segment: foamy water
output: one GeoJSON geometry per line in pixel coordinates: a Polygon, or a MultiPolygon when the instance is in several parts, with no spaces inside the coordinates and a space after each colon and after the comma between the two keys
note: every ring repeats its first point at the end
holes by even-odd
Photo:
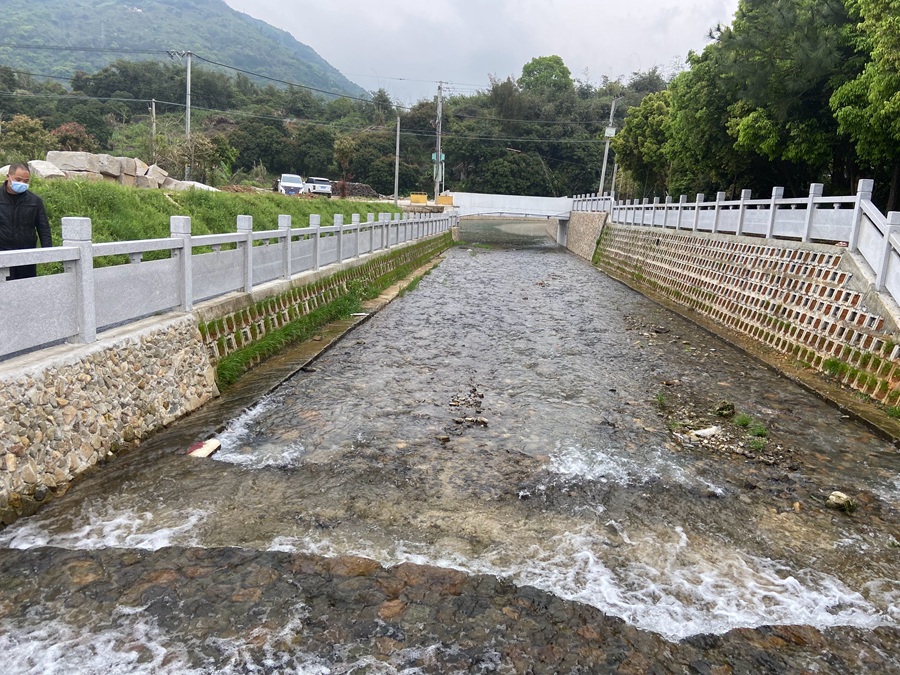
{"type": "MultiPolygon", "coordinates": [[[[0,532],[0,547],[15,549],[26,549],[47,546],[51,546],[73,550],[93,550],[101,548],[114,548],[156,550],[173,545],[198,546],[194,530],[207,516],[202,510],[194,510],[177,515],[178,521],[167,523],[157,522],[159,517],[149,512],[138,512],[131,509],[118,510],[108,501],[107,503],[84,509],[80,517],[76,518],[73,527],[60,532],[57,528],[49,529],[48,524],[37,517],[21,520],[0,532]]],[[[167,514],[171,518],[176,514],[167,514]]]]}
{"type": "MultiPolygon", "coordinates": [[[[838,625],[870,628],[899,622],[900,583],[875,580],[857,592],[828,574],[810,569],[791,569],[780,562],[693,540],[680,526],[631,534],[624,525],[607,515],[599,524],[588,525],[516,551],[498,545],[473,557],[415,542],[385,542],[317,533],[304,537],[275,537],[268,550],[368,557],[386,566],[407,562],[451,568],[473,574],[488,574],[506,578],[519,585],[531,585],[568,600],[583,602],[640,628],[674,640],[701,633],[724,633],[734,628],[774,624],[806,624],[822,629],[838,625]]],[[[53,534],[39,517],[24,519],[0,532],[0,546],[23,549],[41,546],[55,546],[68,549],[137,548],[154,550],[167,546],[199,546],[195,530],[209,515],[199,510],[181,514],[163,511],[161,515],[116,508],[112,497],[104,503],[86,507],[63,533],[53,534]]],[[[566,480],[586,479],[615,482],[621,485],[643,484],[664,476],[682,482],[691,480],[678,466],[665,465],[663,452],[653,454],[654,460],[645,465],[595,450],[560,445],[550,458],[550,468],[566,480]]],[[[238,446],[257,409],[231,428],[230,447],[238,446]]],[[[254,452],[246,453],[258,466],[269,459],[254,452]]]]}
{"type": "MultiPolygon", "coordinates": [[[[302,630],[307,615],[304,606],[297,605],[289,621],[277,631],[254,629],[239,638],[226,639],[210,637],[197,644],[185,644],[183,637],[170,635],[139,607],[119,607],[112,618],[114,627],[102,630],[58,619],[47,621],[36,617],[14,622],[0,620],[0,647],[6,671],[22,675],[70,675],[74,673],[127,673],[135,675],[157,675],[161,673],[177,675],[235,675],[251,673],[287,672],[299,675],[328,675],[334,671],[320,658],[284,646],[291,644],[291,638],[302,630]],[[197,655],[217,653],[215,661],[197,655]]],[[[360,661],[349,668],[367,665],[360,661]]]]}
{"type": "Polygon", "coordinates": [[[251,433],[256,420],[278,404],[276,397],[268,396],[263,399],[227,424],[225,430],[216,436],[221,444],[221,449],[213,456],[213,460],[238,465],[249,468],[286,468],[298,465],[307,454],[302,442],[294,442],[286,445],[282,443],[255,444],[250,448],[243,443],[251,433]]]}
{"type": "MultiPolygon", "coordinates": [[[[387,566],[408,562],[450,568],[472,574],[488,574],[508,579],[518,585],[530,585],[565,599],[584,603],[636,626],[673,640],[706,633],[722,634],[739,627],[805,624],[821,629],[836,626],[874,627],[895,624],[900,617],[892,615],[833,577],[810,569],[792,571],[776,561],[746,556],[733,552],[720,552],[714,557],[692,549],[682,531],[675,532],[676,541],[643,540],[630,545],[652,552],[644,563],[632,563],[612,569],[601,558],[609,543],[606,538],[589,532],[567,533],[549,540],[545,546],[532,547],[525,556],[512,561],[506,551],[488,551],[476,558],[462,558],[456,552],[440,551],[411,542],[400,542],[388,549],[369,541],[340,542],[315,536],[303,540],[280,538],[273,541],[272,550],[312,553],[327,556],[351,554],[374,559],[387,566]]],[[[884,589],[872,585],[866,590],[883,607],[892,607],[900,589],[886,581],[884,589]]]]}

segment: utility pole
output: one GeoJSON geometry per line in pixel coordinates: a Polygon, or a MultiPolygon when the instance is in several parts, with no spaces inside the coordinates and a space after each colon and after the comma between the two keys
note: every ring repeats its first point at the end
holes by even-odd
{"type": "Polygon", "coordinates": [[[188,163],[185,168],[185,181],[190,180],[191,174],[191,166],[193,158],[193,151],[191,141],[191,81],[192,59],[192,53],[189,51],[186,52],[187,59],[186,80],[186,128],[185,133],[190,155],[188,163]]]}
{"type": "Polygon", "coordinates": [[[620,95],[613,97],[611,108],[609,123],[605,133],[606,139],[603,163],[599,188],[599,193],[601,197],[604,191],[606,171],[611,139],[615,134],[614,117],[617,101],[624,97],[620,95]]]}
{"type": "Polygon", "coordinates": [[[156,103],[155,99],[152,99],[151,104],[151,158],[154,164],[156,162],[156,146],[157,132],[156,103]]]}
{"type": "Polygon", "coordinates": [[[442,82],[439,82],[437,100],[436,138],[435,168],[434,172],[435,182],[434,186],[435,204],[437,204],[437,199],[440,192],[440,185],[442,178],[442,159],[441,142],[442,120],[442,82]]]}
{"type": "Polygon", "coordinates": [[[612,177],[612,181],[610,191],[610,198],[613,199],[615,198],[615,192],[616,184],[618,169],[618,164],[616,161],[614,164],[614,168],[612,177]]]}
{"type": "Polygon", "coordinates": [[[395,160],[394,183],[394,203],[397,207],[399,196],[399,174],[400,152],[400,127],[401,119],[398,114],[396,122],[396,137],[395,160]]]}

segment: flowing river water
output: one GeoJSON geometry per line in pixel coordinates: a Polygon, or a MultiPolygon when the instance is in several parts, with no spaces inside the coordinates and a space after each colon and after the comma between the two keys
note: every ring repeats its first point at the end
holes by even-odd
{"type": "Polygon", "coordinates": [[[900,457],[895,447],[827,404],[720,340],[599,272],[541,236],[543,224],[470,222],[463,228],[471,243],[455,248],[418,286],[357,328],[323,356],[244,411],[220,422],[221,451],[208,460],[186,457],[184,439],[205,429],[189,418],[104,467],[34,515],[0,531],[0,649],[5,673],[392,673],[497,672],[900,673],[900,457]],[[836,489],[852,496],[856,509],[830,510],[824,501],[836,489]]]}

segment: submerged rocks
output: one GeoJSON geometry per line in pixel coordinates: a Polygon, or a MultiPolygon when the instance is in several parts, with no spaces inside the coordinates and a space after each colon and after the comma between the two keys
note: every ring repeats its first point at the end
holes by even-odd
{"type": "Polygon", "coordinates": [[[855,510],[857,506],[855,501],[850,497],[844,493],[839,491],[833,491],[826,500],[826,504],[829,508],[842,510],[849,513],[855,510]]]}

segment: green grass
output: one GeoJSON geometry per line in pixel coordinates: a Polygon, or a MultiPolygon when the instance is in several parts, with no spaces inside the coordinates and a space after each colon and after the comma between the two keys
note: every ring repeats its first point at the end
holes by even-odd
{"type": "Polygon", "coordinates": [[[750,448],[755,451],[760,451],[764,450],[767,446],[767,440],[764,438],[755,437],[750,440],[749,445],[750,448]]]}
{"type": "MultiPolygon", "coordinates": [[[[168,237],[170,216],[189,216],[192,220],[192,235],[199,235],[235,232],[237,215],[253,216],[253,228],[257,231],[277,229],[278,215],[291,215],[294,228],[308,227],[310,214],[320,214],[322,226],[331,226],[335,214],[341,214],[348,223],[353,214],[360,214],[364,222],[367,213],[397,213],[401,210],[387,202],[364,202],[335,199],[303,199],[291,198],[271,192],[249,194],[192,190],[177,192],[132,188],[114,183],[73,180],[46,180],[34,179],[33,189],[45,202],[54,245],[62,244],[61,221],[62,217],[86,217],[92,220],[92,239],[94,243],[168,237]]],[[[43,274],[58,271],[49,264],[38,267],[43,274]]],[[[98,266],[115,263],[119,260],[98,261],[98,266]]]]}
{"type": "Polygon", "coordinates": [[[656,402],[659,407],[665,407],[667,401],[664,393],[661,391],[656,394],[655,398],[656,402]]]}
{"type": "Polygon", "coordinates": [[[744,427],[744,428],[749,427],[753,420],[751,416],[750,416],[745,413],[738,413],[734,418],[734,422],[737,426],[744,427]]]}
{"type": "Polygon", "coordinates": [[[749,435],[758,438],[762,439],[767,437],[768,433],[766,428],[761,422],[755,421],[749,426],[748,431],[749,435]]]}
{"type": "Polygon", "coordinates": [[[284,326],[242,349],[227,356],[220,361],[217,368],[217,380],[220,388],[226,388],[232,384],[255,363],[280,352],[287,346],[311,338],[319,328],[331,322],[347,318],[353,313],[360,310],[360,298],[352,293],[343,296],[284,326]]]}

